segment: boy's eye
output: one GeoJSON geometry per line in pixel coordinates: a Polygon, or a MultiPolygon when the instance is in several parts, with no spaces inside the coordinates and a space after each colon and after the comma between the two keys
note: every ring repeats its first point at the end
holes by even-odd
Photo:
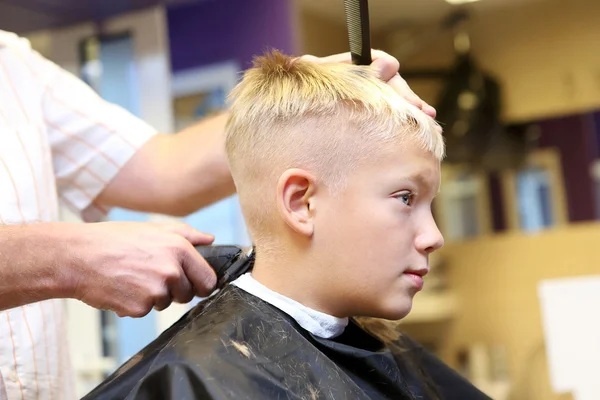
{"type": "Polygon", "coordinates": [[[407,193],[401,193],[396,197],[400,200],[407,205],[410,205],[413,199],[414,195],[411,193],[405,192],[407,193]]]}

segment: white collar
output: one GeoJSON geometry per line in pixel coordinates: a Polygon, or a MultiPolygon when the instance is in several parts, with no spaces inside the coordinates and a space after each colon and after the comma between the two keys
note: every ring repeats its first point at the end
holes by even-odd
{"type": "Polygon", "coordinates": [[[339,336],[348,324],[348,318],[338,318],[306,307],[302,304],[273,291],[254,279],[250,273],[246,273],[231,283],[233,285],[265,301],[289,315],[302,327],[317,337],[329,339],[339,336]]]}

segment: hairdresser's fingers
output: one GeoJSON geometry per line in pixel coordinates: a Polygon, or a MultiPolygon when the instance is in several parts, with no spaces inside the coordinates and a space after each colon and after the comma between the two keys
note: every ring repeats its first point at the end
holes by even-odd
{"type": "MultiPolygon", "coordinates": [[[[398,71],[399,67],[399,62],[396,58],[381,50],[371,49],[371,57],[375,66],[386,68],[383,72],[388,79],[392,77],[392,75],[398,71]]],[[[307,54],[300,57],[301,60],[323,63],[352,63],[351,52],[344,52],[322,57],[307,54]]]]}
{"type": "Polygon", "coordinates": [[[395,74],[391,79],[386,82],[393,87],[395,91],[405,98],[408,102],[420,109],[430,117],[435,118],[437,114],[435,108],[431,106],[420,98],[419,96],[415,94],[408,84],[399,74],[395,74]]]}
{"type": "Polygon", "coordinates": [[[312,55],[307,54],[299,57],[300,60],[318,63],[351,63],[351,55],[349,51],[345,53],[341,53],[323,57],[319,57],[312,55]]]}
{"type": "Polygon", "coordinates": [[[398,72],[400,66],[398,60],[385,52],[377,50],[372,50],[373,63],[370,65],[376,69],[381,79],[386,82],[408,101],[435,119],[436,112],[435,109],[418,97],[410,87],[406,81],[398,72]]]}
{"type": "Polygon", "coordinates": [[[424,101],[423,100],[423,105],[422,109],[426,114],[435,119],[437,115],[437,113],[436,109],[424,101]]]}
{"type": "Polygon", "coordinates": [[[172,300],[177,303],[186,304],[193,300],[195,293],[195,289],[183,269],[184,268],[178,268],[180,273],[176,276],[168,283],[172,300]]]}
{"type": "Polygon", "coordinates": [[[216,287],[217,279],[215,272],[205,259],[200,254],[191,244],[186,250],[180,254],[181,258],[180,259],[182,267],[186,275],[193,287],[196,295],[203,297],[210,295],[216,287]]]}
{"type": "Polygon", "coordinates": [[[206,233],[201,232],[189,225],[183,222],[166,222],[164,223],[156,223],[161,226],[166,230],[181,236],[195,246],[200,245],[207,245],[211,244],[215,240],[214,236],[206,233]]]}
{"type": "Polygon", "coordinates": [[[400,67],[399,61],[394,57],[384,52],[377,50],[372,50],[372,60],[371,67],[375,68],[378,74],[383,81],[387,82],[394,78],[395,75],[397,75],[400,67]]]}
{"type": "Polygon", "coordinates": [[[304,61],[313,62],[317,63],[321,62],[322,58],[317,56],[311,55],[306,54],[299,57],[294,58],[294,60],[299,60],[297,59],[304,61]]]}
{"type": "Polygon", "coordinates": [[[436,109],[424,101],[417,95],[413,91],[405,80],[397,73],[386,82],[395,89],[394,90],[407,100],[407,101],[423,111],[424,113],[433,118],[435,118],[437,114],[436,109]]]}
{"type": "Polygon", "coordinates": [[[420,97],[416,95],[405,80],[397,73],[396,73],[392,78],[386,81],[392,88],[409,102],[420,109],[423,109],[424,103],[420,97]]]}
{"type": "Polygon", "coordinates": [[[170,296],[166,296],[155,301],[154,307],[153,308],[157,311],[162,311],[166,309],[172,304],[172,300],[170,296]]]}

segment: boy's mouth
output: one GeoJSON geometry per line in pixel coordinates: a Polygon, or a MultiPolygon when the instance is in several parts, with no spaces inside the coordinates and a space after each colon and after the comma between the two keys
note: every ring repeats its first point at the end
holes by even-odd
{"type": "Polygon", "coordinates": [[[404,271],[405,274],[409,274],[414,275],[421,277],[423,277],[429,273],[429,269],[428,267],[424,267],[422,268],[410,268],[404,271]]]}
{"type": "Polygon", "coordinates": [[[403,275],[407,276],[415,287],[417,291],[422,290],[424,286],[424,282],[423,277],[429,272],[429,268],[420,268],[418,269],[409,269],[404,271],[403,275]]]}

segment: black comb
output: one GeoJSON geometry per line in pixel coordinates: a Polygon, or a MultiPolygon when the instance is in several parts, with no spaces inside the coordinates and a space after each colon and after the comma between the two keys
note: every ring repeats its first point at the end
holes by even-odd
{"type": "Polygon", "coordinates": [[[372,64],[369,13],[368,0],[344,0],[346,17],[350,46],[350,50],[353,64],[360,65],[368,65],[372,64]]]}

